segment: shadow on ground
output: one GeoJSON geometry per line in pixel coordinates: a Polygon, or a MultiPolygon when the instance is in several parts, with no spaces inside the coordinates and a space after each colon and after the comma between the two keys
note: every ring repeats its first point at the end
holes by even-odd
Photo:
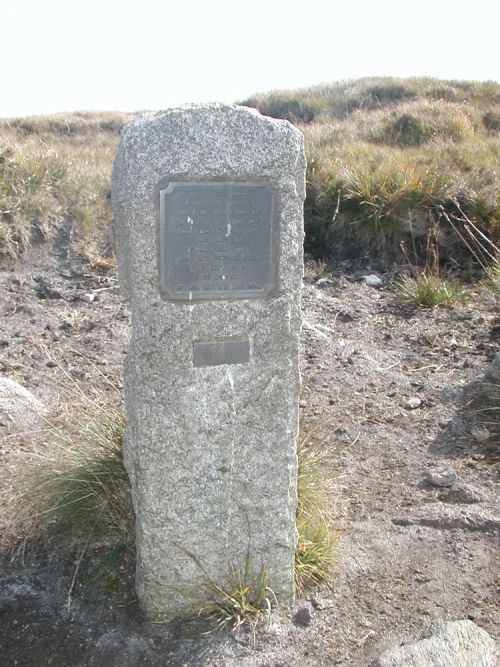
{"type": "Polygon", "coordinates": [[[451,397],[451,401],[456,403],[457,409],[452,418],[435,439],[430,448],[430,453],[438,458],[451,459],[458,459],[469,457],[483,461],[487,464],[496,465],[500,464],[500,431],[499,427],[500,409],[500,387],[492,382],[486,376],[478,381],[471,382],[460,390],[451,387],[444,390],[442,400],[445,401],[451,397]]]}
{"type": "Polygon", "coordinates": [[[95,579],[96,557],[93,553],[82,564],[71,596],[69,596],[75,571],[75,559],[59,557],[41,558],[22,567],[15,563],[5,566],[0,577],[0,641],[3,664],[30,667],[34,665],[116,667],[142,665],[157,666],[203,665],[205,653],[224,637],[216,633],[206,634],[209,628],[206,620],[197,617],[160,624],[149,623],[140,610],[132,588],[134,569],[132,558],[124,558],[120,566],[121,580],[109,580],[105,571],[100,573],[101,579],[95,579]],[[117,593],[108,589],[114,587],[122,587],[117,593]]]}

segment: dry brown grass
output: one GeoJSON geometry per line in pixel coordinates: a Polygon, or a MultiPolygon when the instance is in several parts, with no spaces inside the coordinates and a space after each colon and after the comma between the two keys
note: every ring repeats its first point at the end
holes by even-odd
{"type": "Polygon", "coordinates": [[[21,254],[27,249],[34,238],[53,238],[66,223],[71,229],[81,253],[90,258],[98,254],[107,255],[106,247],[111,245],[110,172],[119,137],[119,130],[130,115],[105,113],[99,114],[74,113],[51,116],[7,120],[0,122],[0,250],[11,257],[21,254]]]}
{"type": "MultiPolygon", "coordinates": [[[[443,81],[426,78],[413,79],[373,78],[318,86],[296,91],[277,91],[245,100],[268,114],[292,119],[305,133],[308,164],[306,211],[306,250],[317,257],[336,255],[343,246],[355,247],[358,254],[378,255],[391,261],[400,260],[399,242],[415,240],[416,255],[424,250],[428,229],[439,227],[441,259],[465,265],[472,259],[449,223],[451,219],[459,229],[464,225],[462,211],[494,244],[500,242],[500,122],[500,85],[494,82],[443,81]]],[[[33,238],[54,236],[65,224],[73,232],[74,247],[94,265],[111,263],[111,213],[109,195],[111,163],[118,143],[118,129],[132,114],[79,113],[0,121],[0,250],[11,255],[21,254],[33,238]]]]}
{"type": "Polygon", "coordinates": [[[298,448],[297,494],[298,498],[297,517],[298,540],[295,558],[295,579],[297,592],[303,595],[308,588],[327,582],[331,578],[337,555],[338,534],[333,528],[333,504],[332,481],[329,476],[327,455],[325,454],[324,441],[317,429],[311,428],[307,430],[303,429],[299,437],[298,448]]]}
{"type": "Polygon", "coordinates": [[[40,428],[23,436],[23,447],[16,465],[12,465],[10,489],[0,509],[0,524],[2,534],[0,553],[14,555],[27,551],[46,550],[48,543],[59,549],[77,547],[81,554],[90,546],[121,547],[134,547],[134,521],[128,477],[123,463],[122,442],[125,420],[120,404],[121,395],[115,387],[111,396],[101,390],[84,387],[59,365],[60,378],[58,389],[59,398],[48,413],[39,414],[40,428]]]}
{"type": "Polygon", "coordinates": [[[450,218],[457,213],[456,205],[495,243],[500,239],[500,136],[497,123],[500,103],[500,85],[494,82],[443,81],[431,79],[408,79],[380,78],[343,82],[294,91],[280,91],[256,96],[246,102],[259,107],[262,112],[287,118],[299,125],[305,135],[308,161],[308,194],[306,202],[306,249],[317,257],[337,253],[338,248],[347,243],[356,246],[360,254],[369,253],[393,260],[400,258],[399,243],[418,236],[422,241],[420,251],[425,251],[425,240],[428,230],[440,222],[442,242],[441,257],[468,263],[467,254],[442,213],[443,209],[450,218]]]}

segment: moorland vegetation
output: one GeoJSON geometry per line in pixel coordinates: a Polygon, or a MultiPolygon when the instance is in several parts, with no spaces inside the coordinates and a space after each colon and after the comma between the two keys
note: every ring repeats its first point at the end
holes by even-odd
{"type": "MultiPolygon", "coordinates": [[[[439,305],[450,306],[466,298],[463,282],[479,276],[495,294],[499,295],[500,187],[500,85],[494,82],[445,81],[421,79],[369,79],[256,95],[242,102],[274,117],[287,119],[299,126],[305,136],[308,165],[305,210],[305,249],[324,273],[334,260],[371,258],[383,266],[406,265],[409,270],[394,283],[402,299],[432,308],[439,305]]],[[[110,173],[122,126],[133,114],[103,113],[60,114],[55,116],[0,120],[0,254],[6,262],[19,260],[35,243],[65,239],[85,261],[103,270],[114,266],[110,196],[110,173]]],[[[102,415],[77,421],[85,437],[71,421],[58,430],[57,443],[68,440],[69,447],[56,446],[56,459],[44,455],[45,466],[37,465],[32,478],[23,475],[27,486],[21,500],[25,515],[19,510],[22,537],[68,541],[74,547],[105,541],[127,549],[133,541],[133,518],[121,448],[124,419],[119,409],[97,407],[102,415]]],[[[335,556],[335,536],[329,532],[321,499],[327,495],[316,448],[305,438],[299,453],[299,503],[297,519],[300,535],[296,564],[298,590],[329,577],[335,556]]],[[[243,609],[252,609],[245,586],[239,596],[226,597],[218,608],[227,614],[229,607],[239,619],[243,609]]],[[[488,427],[498,436],[498,385],[488,387],[488,427]]]]}
{"type": "MultiPolygon", "coordinates": [[[[258,108],[262,113],[292,121],[305,133],[308,167],[305,212],[305,250],[317,258],[359,257],[368,254],[385,262],[402,261],[402,244],[412,262],[423,266],[429,258],[429,236],[439,248],[440,263],[465,271],[473,264],[492,265],[500,237],[500,84],[493,82],[447,81],[425,78],[405,79],[369,78],[290,91],[278,91],[252,96],[241,103],[258,108]]],[[[77,251],[93,262],[108,261],[112,256],[110,193],[110,173],[121,127],[132,114],[84,113],[0,120],[0,249],[9,256],[21,255],[33,240],[57,235],[63,223],[71,225],[77,251]]]]}
{"type": "Polygon", "coordinates": [[[470,261],[477,262],[476,252],[487,264],[493,249],[488,240],[498,245],[500,233],[500,85],[494,82],[447,81],[425,78],[405,79],[371,78],[319,86],[293,91],[281,91],[253,96],[242,103],[258,108],[262,113],[290,120],[299,126],[305,135],[308,169],[305,211],[306,229],[306,250],[317,256],[357,256],[365,254],[387,261],[401,260],[401,243],[405,244],[414,262],[426,262],[429,233],[438,244],[441,261],[465,269],[470,261]]]}

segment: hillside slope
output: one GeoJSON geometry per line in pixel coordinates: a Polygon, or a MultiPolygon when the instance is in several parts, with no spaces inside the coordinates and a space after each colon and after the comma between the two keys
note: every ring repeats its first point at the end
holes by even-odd
{"type": "Polygon", "coordinates": [[[500,234],[500,85],[494,82],[443,81],[431,79],[362,79],[292,91],[281,91],[253,96],[242,103],[258,108],[262,113],[291,120],[305,133],[308,162],[308,192],[306,204],[306,249],[316,255],[353,256],[367,253],[401,261],[400,244],[404,240],[420,260],[425,259],[428,233],[438,240],[443,258],[458,261],[471,258],[464,240],[476,247],[482,232],[497,244],[500,234]]]}
{"type": "MultiPolygon", "coordinates": [[[[500,84],[493,82],[446,81],[421,79],[366,79],[322,85],[295,91],[281,91],[254,96],[241,103],[259,108],[262,113],[291,120],[305,132],[308,169],[305,248],[316,257],[357,257],[368,254],[386,261],[402,262],[401,241],[405,242],[412,261],[425,262],[429,235],[438,243],[442,259],[454,266],[468,267],[470,260],[487,262],[496,251],[480,234],[498,244],[500,233],[500,84]]],[[[5,256],[19,256],[31,243],[45,239],[56,239],[62,228],[72,235],[74,248],[92,261],[108,261],[112,254],[109,177],[121,127],[134,114],[102,113],[65,114],[0,121],[0,251],[5,256]]]]}
{"type": "Polygon", "coordinates": [[[122,403],[122,370],[131,332],[130,314],[113,267],[109,181],[111,165],[125,114],[71,114],[0,122],[0,373],[33,393],[50,414],[35,431],[0,415],[0,555],[10,555],[0,563],[0,643],[5,664],[38,665],[86,665],[186,665],[254,667],[264,665],[368,667],[386,649],[417,638],[429,624],[468,618],[498,638],[497,571],[499,406],[498,387],[483,375],[499,347],[498,297],[481,285],[469,289],[472,299],[453,308],[424,309],[398,301],[388,260],[401,261],[399,242],[419,230],[425,256],[426,232],[448,223],[447,259],[468,263],[451,223],[468,234],[474,219],[490,234],[496,234],[498,131],[493,128],[499,104],[497,84],[385,81],[385,105],[374,81],[332,85],[331,105],[297,121],[297,105],[289,116],[304,129],[308,146],[309,176],[306,218],[308,251],[333,254],[331,263],[307,261],[304,282],[300,405],[303,429],[314,435],[336,507],[332,521],[340,536],[335,577],[293,609],[274,612],[271,625],[234,634],[201,634],[198,618],[163,625],[146,623],[135,598],[133,556],[97,548],[61,550],[50,541],[36,555],[24,548],[26,535],[14,511],[27,468],[39,461],[54,426],[76,450],[81,443],[66,426],[73,418],[87,432],[89,421],[80,406],[87,395],[100,407],[122,403]],[[448,154],[470,159],[470,169],[446,171],[438,159],[448,154]],[[434,99],[423,87],[456,88],[458,100],[434,99]],[[307,604],[311,614],[310,626],[294,623],[296,609],[307,604]],[[390,127],[384,143],[377,138],[394,113],[406,119],[390,127]],[[338,261],[338,256],[368,252],[376,259],[338,261]],[[363,277],[382,268],[377,288],[363,277]],[[426,138],[424,119],[435,122],[435,135],[426,138]],[[453,202],[442,193],[477,193],[453,202]],[[452,138],[443,131],[453,119],[459,129],[452,138]],[[479,191],[491,205],[479,216],[479,191]],[[463,173],[462,190],[452,190],[453,177],[463,173]],[[491,409],[484,396],[494,388],[497,401],[491,409]],[[353,183],[368,191],[354,197],[353,183]],[[415,96],[403,91],[417,85],[415,96]]]}

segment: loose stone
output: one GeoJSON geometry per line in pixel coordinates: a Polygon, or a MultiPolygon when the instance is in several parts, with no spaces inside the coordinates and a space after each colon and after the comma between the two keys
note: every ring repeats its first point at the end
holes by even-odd
{"type": "Polygon", "coordinates": [[[431,471],[428,475],[426,480],[430,485],[438,487],[451,487],[457,481],[457,476],[454,470],[446,468],[442,468],[431,471]]]}
{"type": "Polygon", "coordinates": [[[422,406],[422,401],[420,398],[416,397],[410,397],[404,401],[404,407],[410,410],[413,410],[418,408],[422,406]]]}
{"type": "Polygon", "coordinates": [[[295,624],[306,627],[312,624],[313,618],[313,610],[312,605],[308,604],[300,607],[294,616],[294,620],[295,624]]]}
{"type": "Polygon", "coordinates": [[[495,667],[496,661],[495,642],[489,634],[470,620],[461,620],[433,625],[423,634],[420,640],[387,650],[374,662],[374,667],[495,667]]]}
{"type": "Polygon", "coordinates": [[[374,274],[369,274],[371,275],[366,275],[362,277],[362,281],[367,285],[373,287],[381,287],[382,285],[382,281],[378,276],[374,274]]]}

